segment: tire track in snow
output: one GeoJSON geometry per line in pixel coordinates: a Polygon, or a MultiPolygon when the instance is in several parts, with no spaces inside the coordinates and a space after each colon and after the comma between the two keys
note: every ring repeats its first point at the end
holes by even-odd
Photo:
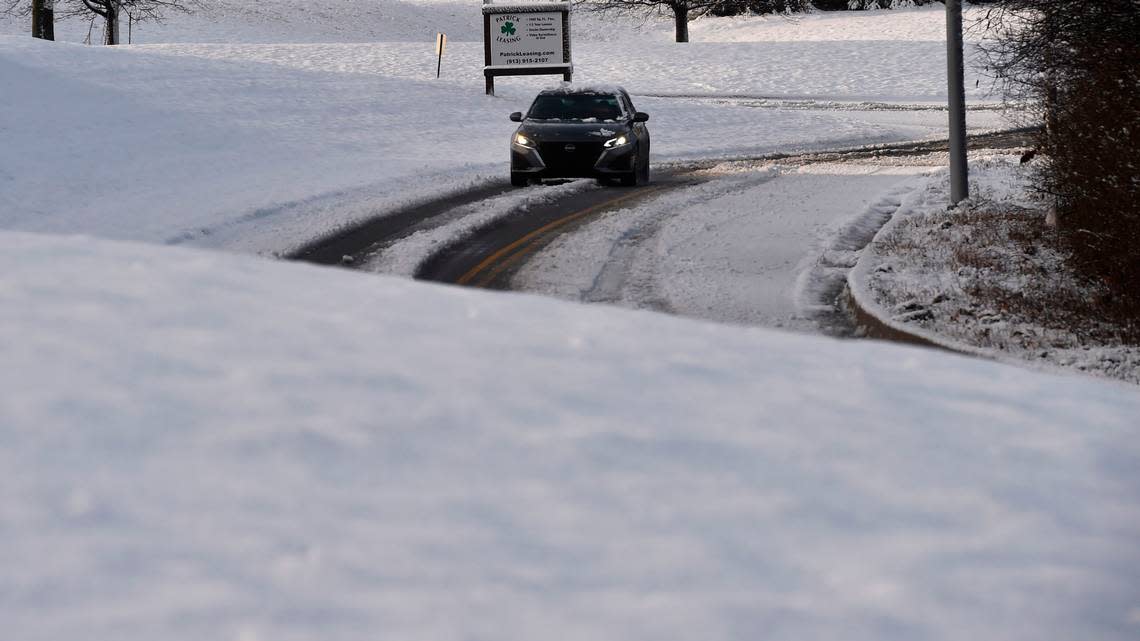
{"type": "Polygon", "coordinates": [[[629,213],[630,217],[625,230],[612,244],[608,255],[595,277],[590,288],[583,292],[582,300],[591,303],[633,302],[639,307],[670,313],[674,313],[666,297],[659,295],[653,273],[636,269],[636,259],[640,252],[649,248],[666,221],[683,214],[694,206],[736,192],[740,192],[775,179],[779,172],[774,170],[764,174],[743,176],[726,186],[723,181],[714,188],[705,182],[686,191],[685,200],[670,203],[665,208],[657,208],[660,198],[631,210],[620,210],[609,216],[616,217],[629,213]]]}

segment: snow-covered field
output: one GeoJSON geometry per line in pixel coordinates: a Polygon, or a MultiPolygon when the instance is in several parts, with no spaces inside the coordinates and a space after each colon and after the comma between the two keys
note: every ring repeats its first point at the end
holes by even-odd
{"type": "MultiPolygon", "coordinates": [[[[454,33],[441,80],[434,79],[433,33],[412,42],[404,22],[436,23],[435,17],[450,19],[455,4],[397,3],[360,23],[360,31],[329,31],[334,22],[320,11],[307,32],[271,22],[285,4],[264,2],[248,22],[252,40],[266,28],[289,43],[327,36],[332,44],[157,44],[114,49],[43,43],[20,36],[0,36],[0,126],[6,138],[0,153],[0,224],[3,228],[219,247],[265,253],[287,251],[336,227],[417,198],[505,176],[508,113],[524,108],[536,88],[553,82],[549,77],[503,79],[497,98],[482,95],[482,47],[471,29],[454,33]],[[358,33],[385,40],[346,45],[358,33]]],[[[931,10],[880,14],[878,24],[858,17],[845,39],[838,39],[831,16],[805,16],[798,28],[806,32],[821,28],[816,40],[787,37],[798,26],[784,18],[752,19],[752,41],[743,41],[744,23],[729,20],[723,42],[710,26],[710,41],[678,45],[665,38],[668,22],[658,21],[638,32],[636,21],[581,14],[575,47],[576,80],[625,83],[653,119],[655,160],[736,156],[943,136],[946,117],[942,111],[896,112],[787,108],[779,103],[712,99],[708,96],[813,97],[827,103],[873,100],[916,104],[939,100],[945,93],[940,49],[929,28],[942,17],[931,10]],[[676,100],[652,95],[701,94],[705,99],[676,100]],[[622,40],[602,40],[616,29],[633,35],[622,40]]],[[[207,30],[220,9],[201,18],[174,18],[162,29],[173,34],[186,19],[186,37],[209,40],[236,33],[207,30]]],[[[971,124],[982,129],[1005,126],[999,111],[971,111],[971,124]]],[[[990,100],[982,90],[968,82],[972,102],[990,100]]],[[[3,28],[10,33],[25,26],[8,20],[3,28]]],[[[65,23],[60,33],[75,35],[65,23]]],[[[699,41],[703,22],[694,26],[699,41]]]]}
{"type": "MultiPolygon", "coordinates": [[[[468,3],[319,1],[292,15],[289,2],[219,3],[213,12],[138,31],[143,46],[110,49],[0,35],[0,585],[0,636],[24,641],[115,640],[581,639],[1132,640],[1140,631],[1140,449],[1137,389],[890,345],[845,342],[518,295],[498,295],[200,249],[279,252],[394,204],[504,176],[507,113],[520,108],[541,80],[504,81],[498,98],[483,97],[468,3]],[[453,29],[445,79],[431,78],[431,35],[453,29]]],[[[651,114],[659,159],[732,156],[939,135],[944,113],[792,108],[717,95],[927,103],[942,96],[937,9],[916,11],[699,22],[690,47],[669,44],[667,20],[644,25],[583,16],[576,51],[579,79],[623,82],[651,114]]],[[[710,206],[712,236],[743,246],[748,241],[710,206]]],[[[975,111],[976,127],[1001,125],[997,112],[975,111]]],[[[81,41],[86,25],[60,25],[64,38],[81,41]]],[[[853,215],[871,195],[851,193],[853,215]]],[[[700,289],[696,278],[675,283],[683,292],[700,289]]]]}

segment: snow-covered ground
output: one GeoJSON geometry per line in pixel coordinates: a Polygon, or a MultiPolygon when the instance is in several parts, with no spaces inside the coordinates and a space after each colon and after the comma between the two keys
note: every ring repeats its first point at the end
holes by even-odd
{"type": "MultiPolygon", "coordinates": [[[[508,113],[521,107],[540,80],[504,81],[498,98],[483,97],[467,3],[382,2],[319,1],[279,22],[295,2],[223,3],[212,13],[139,30],[140,46],[109,49],[0,35],[0,612],[4,637],[23,641],[93,639],[583,639],[1135,639],[1140,631],[1140,441],[1136,437],[1140,392],[1091,379],[1058,377],[934,352],[728,326],[520,295],[500,295],[202,250],[281,251],[383,208],[503,176],[508,113]],[[431,79],[431,35],[455,28],[444,80],[431,79]]],[[[694,25],[695,47],[668,44],[665,20],[642,28],[589,16],[575,49],[581,79],[624,82],[652,120],[660,159],[751,154],[938,135],[941,112],[865,112],[708,99],[721,94],[924,103],[942,95],[936,9],[854,16],[708,21],[694,25]],[[653,94],[700,93],[704,99],[653,98],[653,94]]],[[[1000,125],[996,112],[977,111],[975,126],[1000,125]]],[[[85,25],[60,25],[65,38],[81,40],[85,25]]],[[[720,239],[733,238],[732,221],[716,219],[720,239]]]]}
{"type": "Polygon", "coordinates": [[[945,211],[949,184],[947,171],[934,172],[929,178],[906,185],[895,197],[893,217],[863,253],[851,275],[851,287],[860,304],[893,327],[952,349],[1043,369],[1069,368],[1140,384],[1140,348],[1126,341],[1102,314],[1087,311],[1080,326],[1074,327],[1070,312],[1072,300],[1093,301],[1112,293],[1080,278],[1068,264],[1057,245],[1025,231],[1036,227],[1027,221],[1044,219],[1040,204],[1026,192],[1032,166],[1019,166],[1017,157],[993,156],[978,159],[971,167],[971,200],[955,211],[945,211]],[[1019,305],[1022,293],[1029,299],[1019,305]]]}
{"type": "MultiPolygon", "coordinates": [[[[0,36],[0,124],[6,142],[0,152],[0,224],[3,228],[207,246],[265,253],[287,251],[334,228],[412,200],[506,176],[507,113],[524,108],[536,88],[552,82],[549,78],[502,79],[497,98],[482,93],[482,48],[471,31],[457,31],[448,50],[442,79],[436,80],[431,34],[412,42],[402,19],[387,20],[414,6],[410,19],[429,25],[450,16],[455,4],[396,3],[359,22],[361,32],[384,41],[349,45],[356,31],[328,32],[332,21],[317,10],[309,32],[270,21],[287,4],[264,2],[248,21],[249,39],[223,29],[216,33],[238,41],[225,44],[157,44],[114,49],[35,41],[23,36],[0,36]],[[342,42],[330,44],[244,44],[270,26],[285,29],[277,37],[302,42],[325,36],[342,42]]],[[[657,20],[638,32],[630,19],[580,14],[575,49],[576,80],[624,83],[636,95],[639,108],[652,114],[655,160],[738,156],[942,136],[946,129],[944,112],[833,109],[835,101],[888,101],[919,105],[944,96],[941,45],[929,28],[941,20],[939,11],[878,12],[878,25],[861,15],[841,40],[830,16],[807,16],[797,24],[782,18],[752,19],[752,41],[743,40],[745,22],[729,21],[733,36],[721,42],[711,26],[709,41],[678,45],[662,37],[668,21],[657,20]],[[753,100],[716,100],[708,96],[813,97],[825,103],[817,110],[753,100]],[[700,94],[704,99],[664,99],[652,95],[700,94]],[[790,40],[791,31],[811,32],[819,26],[820,35],[790,40]],[[616,30],[630,35],[622,40],[602,40],[616,30]]],[[[173,17],[165,28],[173,41],[181,24],[188,38],[205,39],[218,9],[200,18],[173,17]]],[[[978,109],[969,116],[975,128],[1004,126],[1000,112],[978,109]]],[[[982,90],[968,82],[973,103],[990,99],[982,90]]],[[[2,24],[9,33],[24,26],[10,20],[2,24]]],[[[223,21],[232,30],[237,17],[223,21]]]]}
{"type": "Polygon", "coordinates": [[[1056,377],[930,351],[707,324],[654,314],[421,284],[408,280],[190,250],[16,233],[0,234],[0,470],[0,568],[0,611],[5,637],[30,641],[77,639],[443,639],[753,639],[948,640],[967,638],[1131,641],[1140,629],[1140,441],[1135,437],[1140,393],[1091,379],[1056,377]]]}

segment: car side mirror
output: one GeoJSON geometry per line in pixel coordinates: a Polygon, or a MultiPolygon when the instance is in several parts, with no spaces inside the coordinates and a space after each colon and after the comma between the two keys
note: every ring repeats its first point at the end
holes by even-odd
{"type": "Polygon", "coordinates": [[[633,119],[633,122],[647,122],[649,119],[649,114],[642,112],[636,112],[633,119]]]}
{"type": "Polygon", "coordinates": [[[510,114],[509,119],[513,122],[521,122],[523,119],[523,114],[520,112],[514,112],[510,114]]]}

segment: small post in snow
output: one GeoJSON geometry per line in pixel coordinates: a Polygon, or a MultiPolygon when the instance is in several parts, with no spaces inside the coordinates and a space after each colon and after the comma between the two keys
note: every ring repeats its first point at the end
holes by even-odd
{"type": "Polygon", "coordinates": [[[446,34],[442,33],[437,33],[436,43],[437,63],[437,79],[440,77],[442,56],[443,54],[446,42],[446,34]]]}
{"type": "Polygon", "coordinates": [[[956,205],[961,201],[969,197],[967,157],[966,152],[966,124],[961,0],[946,0],[948,104],[949,118],[949,148],[950,164],[951,204],[956,205]]]}

